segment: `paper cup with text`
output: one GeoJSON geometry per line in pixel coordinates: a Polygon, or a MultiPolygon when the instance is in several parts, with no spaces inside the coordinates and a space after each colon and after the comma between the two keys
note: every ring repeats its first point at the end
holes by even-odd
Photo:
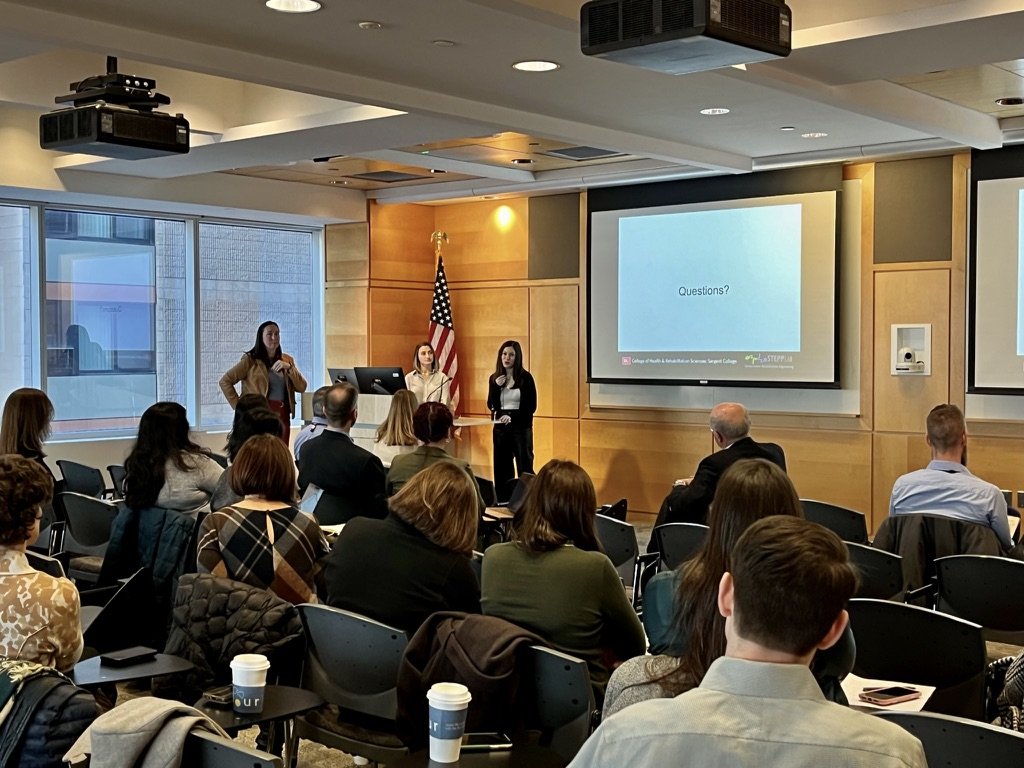
{"type": "Polygon", "coordinates": [[[237,712],[243,714],[254,714],[262,712],[263,708],[267,673],[270,667],[268,658],[261,654],[241,654],[234,657],[230,663],[232,674],[232,697],[233,709],[237,712]]]}
{"type": "Polygon", "coordinates": [[[428,690],[429,754],[431,762],[452,763],[458,761],[461,747],[461,740],[464,733],[468,706],[472,698],[467,686],[456,683],[436,683],[428,690]]]}

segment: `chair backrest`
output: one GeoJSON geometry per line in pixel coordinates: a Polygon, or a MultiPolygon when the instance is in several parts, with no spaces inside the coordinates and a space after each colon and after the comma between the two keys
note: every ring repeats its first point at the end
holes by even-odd
{"type": "Polygon", "coordinates": [[[1024,562],[1007,558],[977,555],[958,555],[940,558],[935,561],[938,589],[938,610],[980,624],[987,639],[1024,645],[1024,562]]]}
{"type": "Polygon", "coordinates": [[[307,650],[302,673],[302,687],[317,693],[328,702],[349,710],[393,721],[397,714],[397,684],[398,670],[408,639],[403,631],[358,614],[323,605],[304,604],[297,606],[306,635],[307,650]]]}
{"type": "Polygon", "coordinates": [[[595,707],[594,695],[586,662],[580,659],[542,646],[531,646],[526,655],[527,669],[520,677],[519,698],[526,728],[540,731],[540,744],[553,750],[570,762],[590,734],[592,713],[595,707]]]}
{"type": "Polygon", "coordinates": [[[105,551],[110,539],[112,523],[121,509],[117,505],[91,496],[76,493],[66,492],[58,495],[66,517],[66,531],[64,547],[65,551],[76,554],[93,555],[102,555],[105,551]]]}
{"type": "Polygon", "coordinates": [[[113,494],[115,500],[124,498],[124,483],[126,476],[126,468],[122,465],[108,465],[107,470],[112,482],[111,486],[113,494]]]}
{"type": "Polygon", "coordinates": [[[875,715],[899,725],[920,740],[929,766],[1011,766],[1024,764],[1024,734],[984,723],[953,716],[925,712],[879,711],[875,715]]]}
{"type": "Polygon", "coordinates": [[[512,489],[507,506],[509,510],[515,513],[520,509],[524,502],[530,485],[535,477],[535,474],[523,472],[517,479],[515,484],[512,489]]]}
{"type": "Polygon", "coordinates": [[[935,686],[936,690],[924,707],[929,711],[978,719],[984,716],[985,675],[987,663],[985,643],[980,625],[920,607],[882,600],[868,599],[852,599],[847,607],[856,644],[856,660],[853,671],[858,676],[935,686]]]}
{"type": "MultiPolygon", "coordinates": [[[[122,584],[84,629],[83,636],[85,646],[101,654],[117,649],[139,645],[150,646],[163,643],[164,626],[155,626],[155,593],[151,570],[142,567],[122,584]]],[[[82,593],[83,604],[88,600],[88,590],[82,593]]]]}
{"type": "Polygon", "coordinates": [[[242,744],[206,731],[194,730],[187,735],[182,750],[182,764],[194,768],[282,768],[282,758],[247,747],[242,744]]]}
{"type": "Polygon", "coordinates": [[[667,569],[674,569],[694,556],[707,536],[708,526],[696,523],[667,523],[654,528],[651,535],[655,537],[662,559],[667,569]]]}
{"type": "Polygon", "coordinates": [[[497,505],[497,500],[493,481],[489,479],[474,475],[475,480],[481,496],[484,502],[485,506],[491,507],[497,505]]]}
{"type": "Polygon", "coordinates": [[[898,555],[874,548],[868,545],[846,542],[851,562],[856,566],[860,577],[858,587],[854,597],[863,598],[891,599],[903,594],[902,558],[898,555]]]}
{"type": "Polygon", "coordinates": [[[89,496],[100,497],[105,489],[102,473],[99,469],[68,460],[57,460],[57,464],[62,474],[65,491],[79,493],[89,496]]]}
{"type": "Polygon", "coordinates": [[[628,502],[626,498],[622,498],[612,504],[603,505],[598,511],[601,514],[615,519],[620,521],[625,522],[628,514],[628,502]]]}
{"type": "Polygon", "coordinates": [[[639,547],[635,529],[632,525],[598,513],[595,517],[595,524],[596,534],[605,552],[610,559],[625,584],[633,584],[636,559],[639,553],[639,547]]]}
{"type": "Polygon", "coordinates": [[[845,541],[861,544],[868,544],[868,534],[865,517],[862,513],[826,502],[807,499],[801,499],[805,518],[810,521],[821,525],[833,531],[845,541]]]}

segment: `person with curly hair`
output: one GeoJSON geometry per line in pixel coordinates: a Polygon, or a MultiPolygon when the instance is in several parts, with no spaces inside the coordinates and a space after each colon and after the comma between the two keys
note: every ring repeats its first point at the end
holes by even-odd
{"type": "Polygon", "coordinates": [[[55,578],[31,568],[26,555],[27,544],[38,536],[42,507],[51,501],[53,489],[52,478],[36,462],[15,454],[0,455],[0,656],[36,662],[65,672],[70,670],[82,655],[83,641],[80,619],[80,599],[75,585],[67,578],[55,578]]]}

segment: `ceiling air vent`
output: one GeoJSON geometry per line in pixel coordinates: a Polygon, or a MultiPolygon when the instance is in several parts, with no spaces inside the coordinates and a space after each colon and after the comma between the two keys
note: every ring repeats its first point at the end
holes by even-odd
{"type": "Polygon", "coordinates": [[[615,151],[586,146],[575,146],[549,150],[542,153],[546,155],[562,159],[577,161],[585,161],[603,159],[607,159],[622,156],[623,153],[615,151]]]}
{"type": "Polygon", "coordinates": [[[354,174],[349,174],[347,178],[384,183],[393,183],[407,181],[422,180],[427,177],[422,175],[391,171],[377,171],[354,174]]]}

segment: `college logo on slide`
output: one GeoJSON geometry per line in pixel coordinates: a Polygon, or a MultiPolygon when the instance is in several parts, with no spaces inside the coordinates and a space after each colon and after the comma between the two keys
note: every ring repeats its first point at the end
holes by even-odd
{"type": "Polygon", "coordinates": [[[758,353],[746,354],[743,360],[751,366],[774,364],[791,364],[793,361],[793,355],[787,355],[758,353]]]}
{"type": "Polygon", "coordinates": [[[621,357],[621,365],[626,366],[632,366],[632,357],[627,355],[621,357]]]}

